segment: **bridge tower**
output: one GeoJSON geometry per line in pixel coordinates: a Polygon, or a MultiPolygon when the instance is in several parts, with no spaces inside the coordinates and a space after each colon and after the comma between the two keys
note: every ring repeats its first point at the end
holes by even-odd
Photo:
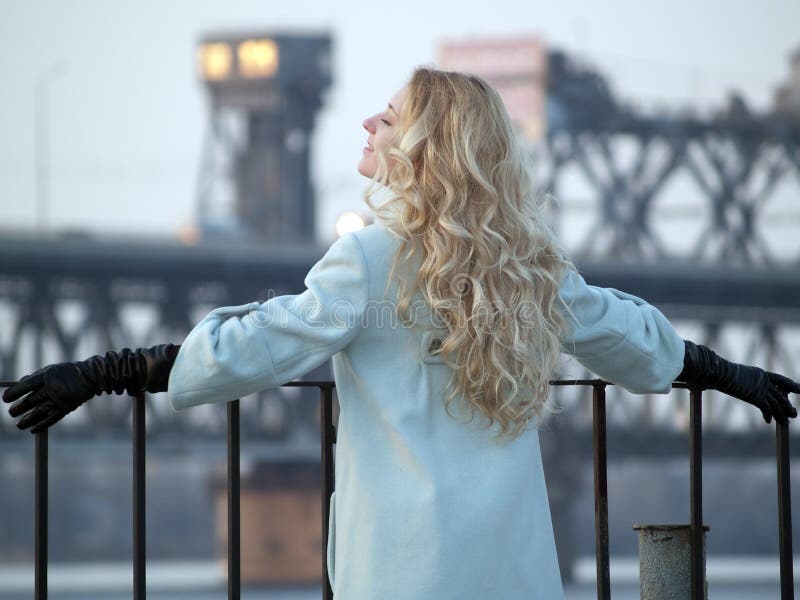
{"type": "Polygon", "coordinates": [[[322,105],[324,92],[331,84],[331,37],[326,34],[274,34],[259,32],[251,34],[215,34],[206,36],[198,46],[198,66],[210,101],[209,123],[197,183],[197,216],[200,235],[205,238],[245,238],[255,241],[311,241],[315,233],[314,193],[309,171],[310,141],[316,113],[322,105]]]}

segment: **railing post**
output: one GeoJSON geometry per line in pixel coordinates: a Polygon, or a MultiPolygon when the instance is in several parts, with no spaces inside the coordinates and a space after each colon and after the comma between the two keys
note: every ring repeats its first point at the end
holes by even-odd
{"type": "MultiPolygon", "coordinates": [[[[36,513],[35,520],[35,596],[36,600],[46,600],[48,592],[47,576],[48,556],[48,432],[45,430],[36,434],[35,451],[36,455],[35,494],[36,513]]],[[[34,347],[34,363],[40,366],[43,362],[43,337],[41,328],[37,328],[34,347]]],[[[41,313],[43,305],[37,304],[34,309],[41,313]]],[[[37,294],[37,298],[44,298],[45,294],[37,294]]]]}
{"type": "Polygon", "coordinates": [[[146,596],[146,471],[145,448],[145,397],[143,391],[135,397],[133,407],[133,426],[132,430],[133,444],[133,565],[134,572],[133,591],[133,600],[144,600],[146,596]]]}
{"type": "Polygon", "coordinates": [[[333,414],[332,403],[333,389],[332,385],[324,385],[320,387],[321,393],[321,413],[320,417],[321,439],[322,485],[322,562],[323,600],[333,600],[333,594],[328,575],[327,555],[328,535],[328,525],[330,517],[330,500],[334,490],[335,481],[334,474],[333,445],[336,440],[336,433],[333,423],[333,414]]]}
{"type": "Polygon", "coordinates": [[[598,600],[610,600],[609,543],[608,510],[607,473],[606,407],[605,382],[593,382],[593,437],[595,521],[595,536],[598,600]]]}
{"type": "Polygon", "coordinates": [[[706,599],[705,580],[703,515],[702,510],[703,497],[702,486],[702,390],[696,389],[690,389],[690,484],[691,562],[691,600],[702,600],[706,599]]]}
{"type": "Polygon", "coordinates": [[[228,520],[228,600],[239,600],[241,593],[240,512],[240,434],[239,399],[228,403],[227,410],[227,496],[228,508],[227,512],[228,520]]]}
{"type": "Polygon", "coordinates": [[[780,569],[781,600],[794,600],[793,562],[790,483],[789,425],[776,423],[777,468],[778,490],[779,535],[780,569]]]}
{"type": "MultiPolygon", "coordinates": [[[[639,535],[640,595],[640,600],[685,600],[691,596],[691,564],[692,530],[691,525],[645,524],[632,527],[639,535]]],[[[703,532],[708,531],[708,527],[704,527],[703,532]]]]}
{"type": "Polygon", "coordinates": [[[48,432],[46,429],[35,435],[35,600],[46,600],[48,592],[47,587],[48,545],[48,432]]]}

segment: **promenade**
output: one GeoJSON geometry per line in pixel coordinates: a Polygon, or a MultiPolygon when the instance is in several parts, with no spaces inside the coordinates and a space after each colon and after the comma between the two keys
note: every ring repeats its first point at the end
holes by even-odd
{"type": "MultiPolygon", "coordinates": [[[[114,563],[110,564],[49,565],[49,600],[129,600],[131,596],[132,580],[130,564],[114,563]]],[[[709,596],[719,600],[768,600],[780,597],[777,567],[774,560],[753,557],[710,559],[707,566],[709,585],[709,596]]],[[[148,565],[148,600],[225,600],[227,596],[223,574],[217,562],[187,562],[183,563],[156,563],[148,565]]],[[[614,600],[639,600],[638,575],[638,563],[634,557],[612,558],[610,564],[612,580],[611,595],[614,600]]],[[[31,568],[0,566],[0,600],[29,600],[32,596],[33,573],[31,568]]],[[[241,600],[320,600],[322,596],[318,587],[279,587],[243,586],[241,600]]],[[[565,587],[565,600],[597,600],[592,559],[587,558],[579,561],[575,573],[577,582],[565,587]]],[[[800,561],[795,561],[795,574],[800,566],[800,561]]],[[[800,595],[800,586],[795,586],[795,593],[800,595]]],[[[478,600],[501,600],[497,599],[473,599],[478,600]]]]}

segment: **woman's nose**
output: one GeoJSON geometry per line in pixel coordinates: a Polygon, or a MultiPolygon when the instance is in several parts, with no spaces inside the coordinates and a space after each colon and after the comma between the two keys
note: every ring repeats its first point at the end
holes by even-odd
{"type": "Polygon", "coordinates": [[[362,127],[370,133],[375,133],[374,118],[372,117],[367,117],[362,123],[362,127]]]}

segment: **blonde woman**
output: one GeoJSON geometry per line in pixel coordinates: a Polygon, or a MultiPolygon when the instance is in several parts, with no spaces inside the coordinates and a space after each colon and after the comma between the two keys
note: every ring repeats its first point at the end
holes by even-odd
{"type": "Polygon", "coordinates": [[[378,215],[376,224],[340,237],[307,275],[305,292],[212,311],[191,331],[180,347],[168,345],[109,354],[84,361],[49,366],[27,377],[3,395],[20,428],[45,429],[92,396],[105,391],[167,391],[174,409],[233,399],[291,381],[332,358],[340,406],[336,463],[336,491],[332,500],[328,554],[331,581],[336,597],[346,600],[553,599],[563,598],[536,428],[547,406],[548,384],[561,351],[573,355],[595,373],[634,392],[665,393],[676,378],[702,387],[718,389],[757,406],[766,420],[786,421],[797,414],[786,396],[800,386],[786,377],[726,361],[706,348],[683,341],[660,312],[639,298],[614,290],[588,286],[556,244],[544,223],[527,166],[500,98],[482,79],[462,74],[419,69],[381,111],[363,121],[368,135],[358,171],[373,181],[366,200],[378,215]],[[374,199],[377,188],[388,194],[378,206],[374,199]]]}

